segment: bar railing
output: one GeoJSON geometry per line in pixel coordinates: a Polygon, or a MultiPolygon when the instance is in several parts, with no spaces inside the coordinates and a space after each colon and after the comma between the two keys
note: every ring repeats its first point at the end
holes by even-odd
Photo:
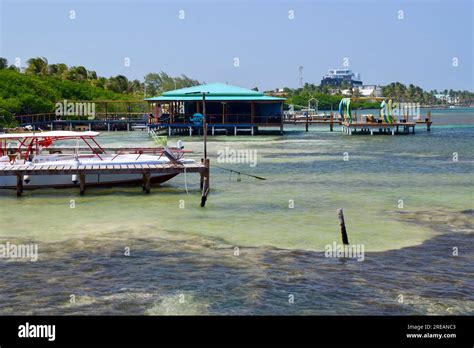
{"type": "MultiPolygon", "coordinates": [[[[255,115],[252,117],[251,115],[233,114],[227,114],[223,116],[222,114],[206,114],[206,120],[208,124],[267,124],[278,125],[282,123],[282,116],[278,115],[255,115]]],[[[163,114],[158,121],[159,124],[179,124],[188,125],[193,123],[191,114],[183,114],[170,116],[169,114],[163,114]]]]}

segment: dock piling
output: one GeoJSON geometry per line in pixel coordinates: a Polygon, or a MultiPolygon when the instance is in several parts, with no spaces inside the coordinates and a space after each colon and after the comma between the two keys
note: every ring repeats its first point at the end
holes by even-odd
{"type": "Polygon", "coordinates": [[[145,172],[143,175],[144,187],[145,193],[148,194],[150,193],[150,182],[151,176],[150,172],[145,172]]]}
{"type": "Polygon", "coordinates": [[[17,180],[16,191],[17,197],[20,197],[22,195],[23,189],[23,175],[17,175],[17,180]]]}
{"type": "Polygon", "coordinates": [[[80,195],[84,195],[85,194],[86,182],[86,175],[84,173],[80,173],[79,175],[80,191],[80,195]]]}
{"type": "Polygon", "coordinates": [[[349,245],[349,242],[346,229],[344,218],[343,210],[344,209],[340,208],[338,209],[337,210],[337,215],[340,227],[341,233],[342,241],[344,245],[349,245]]]}
{"type": "Polygon", "coordinates": [[[209,171],[210,165],[209,159],[204,159],[205,170],[201,174],[202,195],[201,200],[201,207],[205,207],[210,186],[209,179],[210,169],[209,171]]]}
{"type": "Polygon", "coordinates": [[[333,112],[331,112],[330,115],[330,130],[332,133],[333,129],[333,112]]]}

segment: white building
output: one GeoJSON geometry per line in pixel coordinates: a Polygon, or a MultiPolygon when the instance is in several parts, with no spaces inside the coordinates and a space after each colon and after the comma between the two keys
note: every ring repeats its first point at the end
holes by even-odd
{"type": "Polygon", "coordinates": [[[435,98],[439,100],[444,101],[449,104],[458,104],[459,102],[459,98],[457,97],[453,97],[448,94],[435,94],[435,98]]]}
{"type": "MultiPolygon", "coordinates": [[[[361,97],[381,97],[382,95],[382,90],[381,86],[375,85],[364,85],[362,86],[357,86],[353,87],[352,91],[358,90],[361,97]]],[[[344,95],[350,95],[350,89],[345,89],[340,91],[344,95]]]]}

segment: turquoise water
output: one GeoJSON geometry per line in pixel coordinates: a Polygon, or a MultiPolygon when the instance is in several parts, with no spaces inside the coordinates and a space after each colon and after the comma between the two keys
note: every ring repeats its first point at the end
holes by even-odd
{"type": "MultiPolygon", "coordinates": [[[[5,281],[0,284],[0,314],[357,314],[474,314],[473,243],[474,155],[471,148],[474,131],[474,111],[446,109],[432,111],[434,125],[429,133],[420,125],[415,136],[350,136],[321,127],[311,127],[309,132],[294,126],[285,127],[285,135],[210,137],[208,147],[210,163],[267,178],[263,181],[230,173],[214,167],[211,171],[211,191],[206,208],[200,208],[199,178],[196,174],[180,175],[145,196],[139,187],[92,188],[81,198],[76,189],[27,191],[19,200],[13,191],[0,191],[0,215],[4,222],[0,234],[3,243],[39,243],[39,259],[36,263],[2,260],[5,281]],[[365,247],[365,261],[324,257],[325,246],[334,242],[341,243],[336,211],[343,207],[350,243],[365,247]],[[218,163],[218,152],[226,149],[256,151],[258,165],[218,163]],[[130,256],[124,256],[124,248],[130,248],[130,256]],[[70,303],[70,294],[75,294],[76,302],[70,303]],[[453,256],[453,247],[459,250],[458,256],[453,256]],[[294,304],[288,301],[290,295],[294,296],[294,304]]],[[[103,133],[99,140],[105,146],[152,146],[145,132],[103,133]]],[[[199,160],[202,155],[202,138],[183,136],[186,148],[195,151],[188,156],[199,160]]]]}

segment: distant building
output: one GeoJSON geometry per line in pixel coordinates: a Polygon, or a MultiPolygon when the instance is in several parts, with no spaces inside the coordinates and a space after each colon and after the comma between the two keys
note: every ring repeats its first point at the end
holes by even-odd
{"type": "MultiPolygon", "coordinates": [[[[375,85],[364,85],[362,86],[357,86],[353,87],[353,91],[357,89],[358,90],[361,97],[382,97],[382,90],[381,86],[375,85]]],[[[350,89],[345,89],[340,91],[344,95],[350,95],[350,89]]]]}
{"type": "Polygon", "coordinates": [[[438,100],[446,102],[448,104],[458,104],[459,102],[459,98],[457,97],[453,97],[448,94],[435,94],[435,98],[438,100]]]}
{"type": "Polygon", "coordinates": [[[269,91],[265,91],[264,93],[272,96],[279,97],[286,97],[287,94],[283,88],[276,88],[275,90],[269,91]]]}
{"type": "Polygon", "coordinates": [[[327,85],[328,86],[341,86],[345,82],[351,86],[362,86],[362,82],[360,78],[360,74],[352,72],[352,70],[348,69],[332,69],[328,71],[328,74],[324,75],[321,81],[321,86],[327,85]]]}

